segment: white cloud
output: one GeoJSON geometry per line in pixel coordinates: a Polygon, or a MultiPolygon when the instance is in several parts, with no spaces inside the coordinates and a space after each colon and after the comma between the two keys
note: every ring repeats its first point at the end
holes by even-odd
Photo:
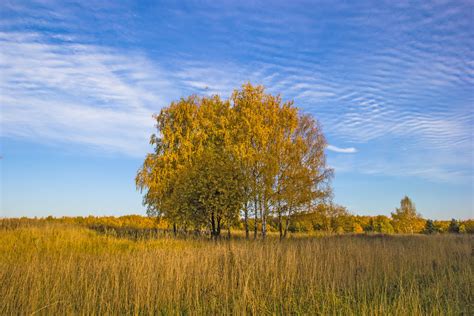
{"type": "MultiPolygon", "coordinates": [[[[314,19],[289,9],[282,11],[292,28],[281,30],[281,17],[268,19],[268,12],[260,10],[245,10],[246,4],[225,12],[239,18],[240,33],[233,32],[229,17],[220,16],[204,19],[200,16],[213,10],[186,10],[173,17],[179,21],[186,15],[189,22],[197,21],[214,35],[206,41],[206,47],[219,53],[207,59],[198,53],[176,51],[175,57],[165,61],[172,69],[164,69],[159,60],[152,60],[136,52],[117,50],[97,45],[79,45],[75,36],[48,35],[54,39],[35,33],[0,33],[0,91],[2,135],[31,138],[37,141],[74,142],[133,155],[142,155],[148,148],[148,137],[153,127],[150,115],[172,100],[191,93],[229,95],[230,91],[246,81],[266,85],[269,92],[282,94],[285,99],[295,99],[295,105],[318,118],[332,143],[351,143],[356,147],[345,148],[329,145],[328,150],[340,153],[354,153],[364,145],[363,155],[332,155],[340,159],[353,159],[351,166],[359,172],[373,172],[376,164],[388,167],[376,169],[378,173],[416,175],[423,169],[426,176],[458,176],[449,169],[457,165],[472,176],[472,138],[474,114],[472,92],[474,67],[468,19],[463,18],[462,7],[448,14],[449,10],[433,10],[430,5],[419,10],[402,10],[394,16],[386,6],[366,6],[351,18],[336,20],[350,32],[357,32],[364,25],[371,30],[380,29],[384,32],[366,32],[368,48],[361,50],[357,41],[338,41],[337,45],[324,46],[324,29],[318,29],[314,19]],[[306,33],[304,45],[295,46],[292,39],[300,39],[306,33]],[[325,49],[322,59],[318,60],[321,46],[325,49]],[[420,160],[414,152],[423,152],[425,156],[420,160]],[[405,161],[406,168],[398,168],[399,161],[405,161]],[[254,29],[258,29],[261,35],[253,37],[254,29]],[[236,35],[234,41],[228,42],[229,35],[236,35]],[[371,156],[370,149],[376,147],[377,152],[371,156]],[[423,13],[417,19],[410,15],[423,13]],[[424,30],[437,30],[426,35],[424,30]],[[409,149],[400,151],[400,144],[409,149]],[[389,164],[390,159],[396,159],[397,163],[389,164]]],[[[48,14],[54,14],[73,35],[82,24],[74,9],[66,10],[63,5],[60,16],[47,4],[43,11],[29,10],[25,16],[46,18],[35,20],[48,22],[48,14]]],[[[98,27],[121,28],[115,34],[140,34],[131,24],[119,25],[108,10],[96,11],[98,27]]],[[[35,23],[12,18],[2,24],[35,23]]],[[[180,23],[172,23],[178,31],[180,23]]],[[[89,25],[84,25],[84,29],[94,29],[89,25]]],[[[346,10],[344,5],[335,10],[346,10]]],[[[90,33],[82,33],[83,39],[90,33]]]]}
{"type": "Polygon", "coordinates": [[[0,33],[0,65],[2,72],[0,79],[0,101],[2,109],[1,123],[3,136],[28,138],[41,142],[70,142],[93,146],[109,151],[115,151],[130,155],[142,156],[148,149],[148,139],[153,127],[152,114],[168,102],[175,90],[169,81],[161,79],[165,77],[163,71],[143,57],[137,54],[122,55],[99,46],[64,43],[48,43],[40,34],[0,33]]]}
{"type": "Polygon", "coordinates": [[[357,151],[357,149],[353,147],[343,148],[338,147],[333,145],[328,145],[326,148],[331,151],[339,153],[356,153],[357,151]]]}

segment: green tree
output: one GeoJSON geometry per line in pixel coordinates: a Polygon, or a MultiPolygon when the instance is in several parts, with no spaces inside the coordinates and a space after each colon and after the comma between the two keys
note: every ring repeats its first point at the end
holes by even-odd
{"type": "Polygon", "coordinates": [[[458,221],[454,219],[452,219],[450,223],[448,228],[448,232],[453,233],[459,233],[460,231],[460,226],[458,221]]]}
{"type": "Polygon", "coordinates": [[[427,234],[433,234],[438,232],[438,230],[436,226],[432,220],[427,220],[425,224],[424,233],[427,234]]]}
{"type": "Polygon", "coordinates": [[[191,132],[196,130],[196,117],[200,100],[196,96],[192,96],[173,103],[168,107],[163,109],[160,114],[154,116],[158,133],[152,135],[150,139],[150,143],[154,148],[154,152],[147,155],[142,167],[139,170],[135,179],[137,187],[140,191],[145,191],[143,202],[147,207],[147,214],[150,216],[156,216],[165,218],[171,222],[175,233],[179,224],[185,224],[188,218],[173,201],[173,196],[175,184],[179,172],[189,164],[193,154],[196,150],[194,147],[195,141],[191,136],[191,132]]]}
{"type": "Polygon", "coordinates": [[[192,167],[184,171],[177,182],[176,188],[174,196],[175,202],[180,208],[189,217],[189,222],[193,224],[195,229],[199,229],[203,227],[208,228],[212,237],[216,239],[220,236],[222,227],[226,227],[230,233],[231,226],[238,222],[239,212],[242,206],[244,195],[242,184],[242,177],[239,168],[233,163],[232,159],[227,159],[219,153],[209,151],[205,151],[195,161],[192,167]]]}
{"type": "Polygon", "coordinates": [[[388,233],[393,233],[394,231],[390,218],[387,217],[382,215],[378,215],[380,216],[370,217],[367,224],[363,229],[367,232],[388,233]]]}

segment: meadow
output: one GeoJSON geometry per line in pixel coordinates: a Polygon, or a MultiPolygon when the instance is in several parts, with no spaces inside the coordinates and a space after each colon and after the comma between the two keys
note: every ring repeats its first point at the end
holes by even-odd
{"type": "Polygon", "coordinates": [[[384,315],[470,315],[474,314],[473,291],[474,236],[455,234],[436,235],[385,235],[369,234],[316,237],[294,235],[283,241],[270,237],[266,240],[249,241],[239,238],[215,241],[204,238],[177,238],[162,236],[158,238],[127,238],[93,230],[80,225],[59,223],[43,223],[39,225],[22,225],[0,228],[0,314],[58,315],[77,314],[128,314],[132,315],[167,314],[259,314],[384,315]]]}

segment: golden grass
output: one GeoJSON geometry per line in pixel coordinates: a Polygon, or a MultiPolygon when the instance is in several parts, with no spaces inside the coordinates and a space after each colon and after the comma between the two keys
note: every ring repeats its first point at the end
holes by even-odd
{"type": "Polygon", "coordinates": [[[444,315],[473,314],[473,253],[474,238],[470,236],[348,236],[292,239],[282,242],[272,238],[264,242],[239,240],[218,242],[164,238],[155,240],[133,241],[98,234],[86,228],[56,224],[0,231],[0,314],[34,314],[38,315],[95,314],[278,314],[399,315],[427,314],[444,315]]]}

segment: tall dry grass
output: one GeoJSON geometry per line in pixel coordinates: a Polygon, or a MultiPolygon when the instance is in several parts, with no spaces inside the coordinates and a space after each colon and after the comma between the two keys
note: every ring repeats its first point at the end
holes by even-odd
{"type": "Polygon", "coordinates": [[[473,314],[473,236],[351,236],[293,239],[282,242],[275,240],[249,242],[242,240],[215,242],[200,240],[178,240],[165,238],[153,240],[133,241],[99,234],[85,228],[62,225],[44,225],[40,227],[21,227],[0,231],[0,314],[34,314],[38,315],[93,314],[272,314],[405,315],[424,314],[444,315],[473,314]]]}

